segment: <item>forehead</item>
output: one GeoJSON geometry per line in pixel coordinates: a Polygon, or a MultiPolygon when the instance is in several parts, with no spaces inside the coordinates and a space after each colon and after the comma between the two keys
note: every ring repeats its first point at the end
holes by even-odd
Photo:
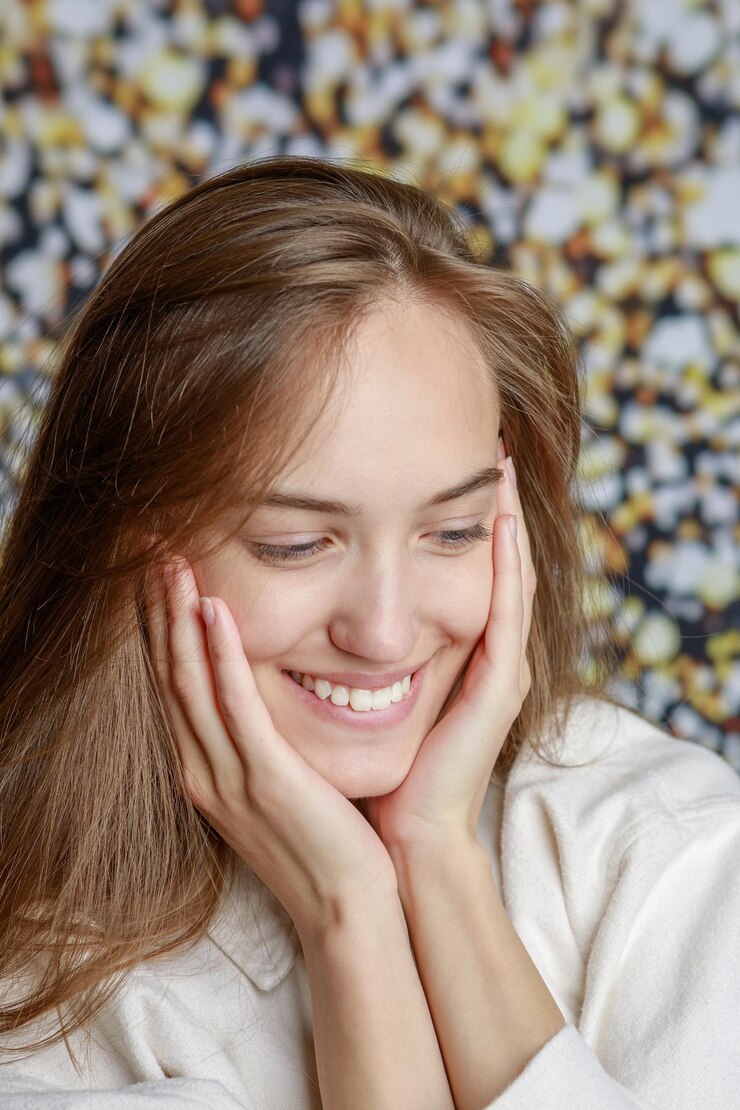
{"type": "Polygon", "coordinates": [[[332,474],[363,475],[368,481],[401,467],[406,481],[413,480],[430,489],[442,486],[453,468],[456,476],[495,460],[500,405],[494,379],[460,321],[431,305],[391,304],[378,308],[357,328],[342,367],[336,392],[328,400],[322,419],[295,459],[290,473],[306,480],[332,474]]]}

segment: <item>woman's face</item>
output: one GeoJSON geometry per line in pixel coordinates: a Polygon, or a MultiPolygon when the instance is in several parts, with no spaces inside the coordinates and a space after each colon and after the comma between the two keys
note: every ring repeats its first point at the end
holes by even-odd
{"type": "MultiPolygon", "coordinates": [[[[426,503],[497,464],[498,406],[493,387],[483,376],[478,355],[454,323],[432,306],[380,306],[358,331],[341,397],[336,396],[300,456],[275,486],[281,495],[342,502],[356,513],[262,504],[228,549],[193,566],[201,593],[221,597],[231,610],[259,690],[277,729],[312,767],[349,799],[387,794],[403,781],[487,623],[493,579],[491,538],[473,538],[453,547],[461,531],[482,525],[491,532],[497,511],[494,481],[430,507],[426,503]],[[389,671],[412,676],[410,692],[387,709],[353,709],[334,686],[373,690],[389,685],[389,671]],[[343,673],[348,681],[331,683],[332,694],[323,699],[296,682],[289,671],[315,679],[343,673]],[[307,556],[281,559],[290,545],[319,545],[307,556]],[[270,557],[260,545],[277,549],[270,557]]],[[[315,688],[326,695],[325,682],[315,688]]]]}

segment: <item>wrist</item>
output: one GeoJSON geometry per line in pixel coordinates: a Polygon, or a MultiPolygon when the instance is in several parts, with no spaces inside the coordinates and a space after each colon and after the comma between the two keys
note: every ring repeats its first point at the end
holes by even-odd
{"type": "Polygon", "coordinates": [[[461,860],[481,858],[487,854],[483,845],[466,831],[457,830],[438,830],[428,833],[410,835],[394,838],[392,842],[384,844],[398,874],[398,864],[411,864],[421,867],[429,864],[454,866],[461,860]]]}
{"type": "Polygon", "coordinates": [[[479,874],[487,873],[491,866],[487,851],[479,841],[463,833],[446,838],[436,837],[407,839],[395,843],[387,848],[395,869],[398,887],[398,895],[404,908],[408,907],[408,895],[411,890],[434,883],[450,888],[468,873],[479,874]]]}
{"type": "Polygon", "coordinates": [[[365,888],[360,892],[346,893],[327,899],[309,913],[294,921],[304,954],[312,953],[321,954],[334,945],[340,946],[345,938],[355,938],[382,925],[405,923],[396,879],[372,888],[365,888]]]}

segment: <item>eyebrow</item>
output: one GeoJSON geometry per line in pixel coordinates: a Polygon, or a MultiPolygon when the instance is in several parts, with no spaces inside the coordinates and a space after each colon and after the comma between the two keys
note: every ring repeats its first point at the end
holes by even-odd
{"type": "MultiPolygon", "coordinates": [[[[354,517],[361,515],[363,510],[360,506],[351,506],[342,501],[318,499],[305,494],[275,492],[263,500],[263,505],[354,517]]],[[[482,469],[450,488],[433,495],[420,506],[420,510],[424,511],[463,497],[484,488],[497,486],[504,479],[504,471],[498,467],[488,467],[482,469]]]]}

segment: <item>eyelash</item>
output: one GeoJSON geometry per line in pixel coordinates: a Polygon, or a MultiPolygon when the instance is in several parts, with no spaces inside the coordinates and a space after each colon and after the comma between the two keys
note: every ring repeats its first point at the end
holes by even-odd
{"type": "MultiPolygon", "coordinates": [[[[300,545],[275,545],[254,543],[250,544],[257,558],[269,562],[284,562],[297,559],[304,559],[317,554],[328,546],[327,541],[323,539],[308,544],[300,545]]],[[[441,541],[443,547],[457,550],[469,547],[474,543],[491,540],[493,531],[481,523],[467,528],[437,532],[438,537],[447,537],[441,541]],[[457,537],[452,540],[448,537],[457,537]]]]}

